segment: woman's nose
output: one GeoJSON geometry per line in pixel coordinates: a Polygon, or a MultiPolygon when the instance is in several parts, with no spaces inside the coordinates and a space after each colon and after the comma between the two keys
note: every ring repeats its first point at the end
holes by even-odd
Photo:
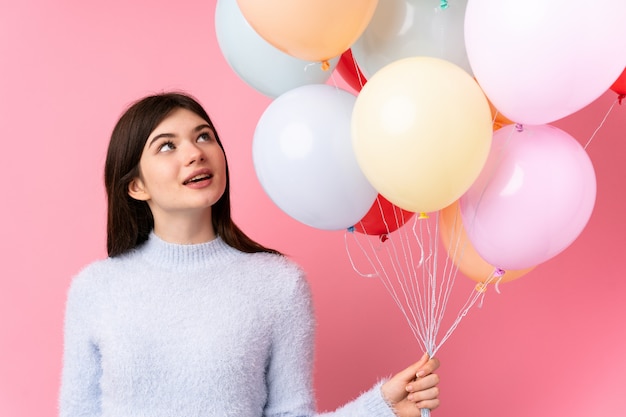
{"type": "Polygon", "coordinates": [[[194,143],[190,143],[186,148],[185,157],[186,165],[191,165],[195,163],[201,162],[205,160],[205,156],[201,148],[194,143]]]}

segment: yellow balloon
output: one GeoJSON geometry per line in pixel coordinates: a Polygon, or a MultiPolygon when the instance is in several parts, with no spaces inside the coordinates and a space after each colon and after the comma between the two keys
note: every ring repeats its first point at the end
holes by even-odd
{"type": "Polygon", "coordinates": [[[476,81],[463,69],[448,61],[433,57],[417,56],[394,61],[375,73],[367,82],[357,97],[352,116],[352,141],[357,160],[364,174],[375,189],[388,200],[402,209],[415,212],[435,212],[453,203],[468,189],[478,176],[488,156],[492,138],[492,120],[488,101],[476,81]]]}
{"type": "Polygon", "coordinates": [[[341,55],[354,43],[363,32],[373,16],[379,0],[237,0],[242,14],[255,31],[270,44],[288,54],[303,60],[324,62],[341,55]]]}

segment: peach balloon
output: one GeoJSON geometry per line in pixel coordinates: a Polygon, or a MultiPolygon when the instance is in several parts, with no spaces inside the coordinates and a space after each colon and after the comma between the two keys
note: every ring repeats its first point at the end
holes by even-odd
{"type": "Polygon", "coordinates": [[[363,32],[371,20],[377,5],[378,0],[266,0],[262,1],[254,0],[237,0],[242,13],[246,19],[258,34],[274,46],[288,54],[304,60],[325,62],[340,55],[349,48],[363,32]]]}
{"type": "MultiPolygon", "coordinates": [[[[462,274],[476,282],[483,283],[493,276],[494,271],[498,269],[483,259],[473,247],[466,233],[459,207],[459,202],[457,201],[440,211],[438,220],[439,228],[439,235],[443,245],[454,263],[462,274]]],[[[501,278],[494,278],[489,282],[494,283],[501,283],[511,281],[521,277],[534,269],[534,267],[518,270],[506,270],[501,278]]]]}

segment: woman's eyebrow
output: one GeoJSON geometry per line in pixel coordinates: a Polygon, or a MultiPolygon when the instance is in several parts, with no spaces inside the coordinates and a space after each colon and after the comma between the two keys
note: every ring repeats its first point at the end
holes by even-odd
{"type": "Polygon", "coordinates": [[[163,133],[157,135],[153,138],[150,141],[148,147],[152,146],[153,143],[162,138],[172,138],[176,136],[175,134],[171,133],[163,133]]]}
{"type": "Polygon", "coordinates": [[[202,125],[198,125],[194,130],[194,132],[197,132],[202,130],[206,128],[211,129],[209,130],[214,131],[212,126],[211,126],[208,124],[200,124],[202,125]]]}
{"type": "MultiPolygon", "coordinates": [[[[176,135],[172,133],[162,133],[157,135],[149,141],[148,147],[152,146],[153,143],[158,140],[162,138],[172,138],[176,137],[176,135]]],[[[194,134],[195,133],[201,131],[208,128],[213,132],[213,128],[208,124],[202,124],[197,126],[193,129],[194,134]]]]}

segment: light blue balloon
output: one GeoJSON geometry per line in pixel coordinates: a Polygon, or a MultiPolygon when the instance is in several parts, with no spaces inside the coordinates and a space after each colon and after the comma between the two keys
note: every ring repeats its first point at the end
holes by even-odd
{"type": "Polygon", "coordinates": [[[359,222],[367,213],[376,200],[377,193],[360,169],[352,146],[351,119],[356,96],[349,92],[331,85],[304,85],[291,90],[272,101],[261,116],[255,130],[252,146],[253,163],[257,177],[267,195],[282,211],[301,223],[323,230],[344,230],[359,222]]]}
{"type": "Polygon", "coordinates": [[[337,64],[339,56],[329,61],[330,67],[324,71],[320,62],[307,61],[296,58],[281,51],[262,38],[247,21],[241,12],[236,0],[218,0],[215,15],[215,26],[218,43],[223,55],[230,66],[237,75],[250,86],[264,95],[274,98],[292,89],[309,84],[324,84],[329,79],[337,64]]]}

